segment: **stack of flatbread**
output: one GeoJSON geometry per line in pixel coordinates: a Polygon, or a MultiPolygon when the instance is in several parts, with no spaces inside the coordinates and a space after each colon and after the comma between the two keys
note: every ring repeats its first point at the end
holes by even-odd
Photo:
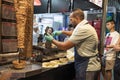
{"type": "Polygon", "coordinates": [[[66,56],[69,61],[69,62],[73,62],[74,60],[74,51],[68,50],[67,51],[67,55],[66,56]]]}
{"type": "Polygon", "coordinates": [[[47,68],[54,68],[60,66],[58,65],[63,65],[68,63],[68,59],[66,58],[59,58],[59,60],[53,60],[48,62],[44,62],[42,63],[42,67],[47,68]]]}
{"type": "Polygon", "coordinates": [[[54,60],[54,61],[47,62],[43,62],[42,65],[42,67],[47,68],[54,68],[59,66],[59,61],[58,60],[54,60]]]}
{"type": "Polygon", "coordinates": [[[59,65],[63,65],[68,63],[68,59],[66,58],[59,58],[59,61],[62,63],[59,65]]]}

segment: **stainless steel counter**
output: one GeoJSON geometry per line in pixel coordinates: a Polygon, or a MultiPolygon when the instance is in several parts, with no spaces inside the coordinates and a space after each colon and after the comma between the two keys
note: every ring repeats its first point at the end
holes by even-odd
{"type": "MultiPolygon", "coordinates": [[[[11,80],[14,79],[24,78],[27,77],[36,75],[44,71],[44,68],[43,70],[40,64],[41,63],[32,64],[34,63],[30,64],[27,64],[25,68],[23,69],[15,69],[12,64],[8,65],[1,66],[0,68],[0,72],[3,73],[10,71],[8,72],[12,73],[11,80]]],[[[47,69],[46,68],[46,70],[47,70],[47,69]]]]}
{"type": "MultiPolygon", "coordinates": [[[[12,75],[10,79],[11,80],[15,80],[19,79],[24,78],[24,80],[27,80],[25,78],[31,77],[32,76],[39,75],[46,72],[50,73],[48,72],[53,70],[53,71],[57,71],[53,69],[55,69],[56,68],[42,68],[40,63],[33,63],[31,64],[27,64],[27,66],[23,69],[18,70],[18,69],[13,68],[13,66],[11,64],[9,65],[0,66],[0,71],[1,73],[8,72],[8,71],[12,73],[12,75]]],[[[72,62],[58,67],[56,69],[61,67],[67,65],[72,64],[70,63],[74,63],[72,62]]],[[[53,72],[53,73],[54,73],[55,72],[53,72]]],[[[58,71],[58,73],[59,73],[59,72],[58,71]]]]}

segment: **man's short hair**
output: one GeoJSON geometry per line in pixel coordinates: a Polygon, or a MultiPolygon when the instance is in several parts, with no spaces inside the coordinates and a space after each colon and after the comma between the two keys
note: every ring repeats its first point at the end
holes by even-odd
{"type": "Polygon", "coordinates": [[[79,17],[82,21],[84,18],[84,13],[81,9],[77,8],[78,9],[75,9],[71,12],[73,12],[73,16],[75,17],[79,17]]]}
{"type": "Polygon", "coordinates": [[[115,22],[112,18],[111,20],[107,20],[106,23],[110,22],[114,24],[115,24],[115,22]]]}

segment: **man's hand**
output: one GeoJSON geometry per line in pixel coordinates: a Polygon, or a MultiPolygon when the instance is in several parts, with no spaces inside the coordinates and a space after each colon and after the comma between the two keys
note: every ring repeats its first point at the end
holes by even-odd
{"type": "Polygon", "coordinates": [[[62,32],[62,31],[54,31],[53,34],[53,36],[57,36],[63,33],[62,32]]]}
{"type": "Polygon", "coordinates": [[[52,37],[49,33],[48,35],[45,35],[45,39],[50,42],[54,39],[53,36],[52,37]]]}
{"type": "Polygon", "coordinates": [[[106,48],[113,48],[115,46],[113,45],[106,45],[106,48]]]}

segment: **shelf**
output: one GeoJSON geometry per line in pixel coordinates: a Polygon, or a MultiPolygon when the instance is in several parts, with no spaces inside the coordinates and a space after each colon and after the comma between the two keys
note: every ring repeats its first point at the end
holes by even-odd
{"type": "Polygon", "coordinates": [[[0,0],[0,53],[5,54],[3,53],[17,52],[17,35],[16,22],[16,18],[15,14],[14,3],[13,4],[14,0],[0,0]]]}
{"type": "Polygon", "coordinates": [[[2,5],[2,17],[1,15],[2,19],[8,20],[7,19],[9,20],[7,21],[12,20],[10,21],[16,20],[15,15],[15,11],[14,6],[3,4],[2,5]]]}
{"type": "Polygon", "coordinates": [[[3,54],[5,52],[17,52],[17,39],[2,39],[2,50],[3,54]]]}
{"type": "Polygon", "coordinates": [[[2,22],[9,22],[16,23],[16,20],[7,19],[3,18],[1,18],[2,20],[2,22]]]}
{"type": "Polygon", "coordinates": [[[1,36],[2,39],[17,39],[17,36],[1,36]]]}
{"type": "Polygon", "coordinates": [[[13,36],[17,36],[16,23],[8,22],[2,22],[2,29],[1,27],[2,31],[1,36],[9,36],[7,37],[13,36]]]}

